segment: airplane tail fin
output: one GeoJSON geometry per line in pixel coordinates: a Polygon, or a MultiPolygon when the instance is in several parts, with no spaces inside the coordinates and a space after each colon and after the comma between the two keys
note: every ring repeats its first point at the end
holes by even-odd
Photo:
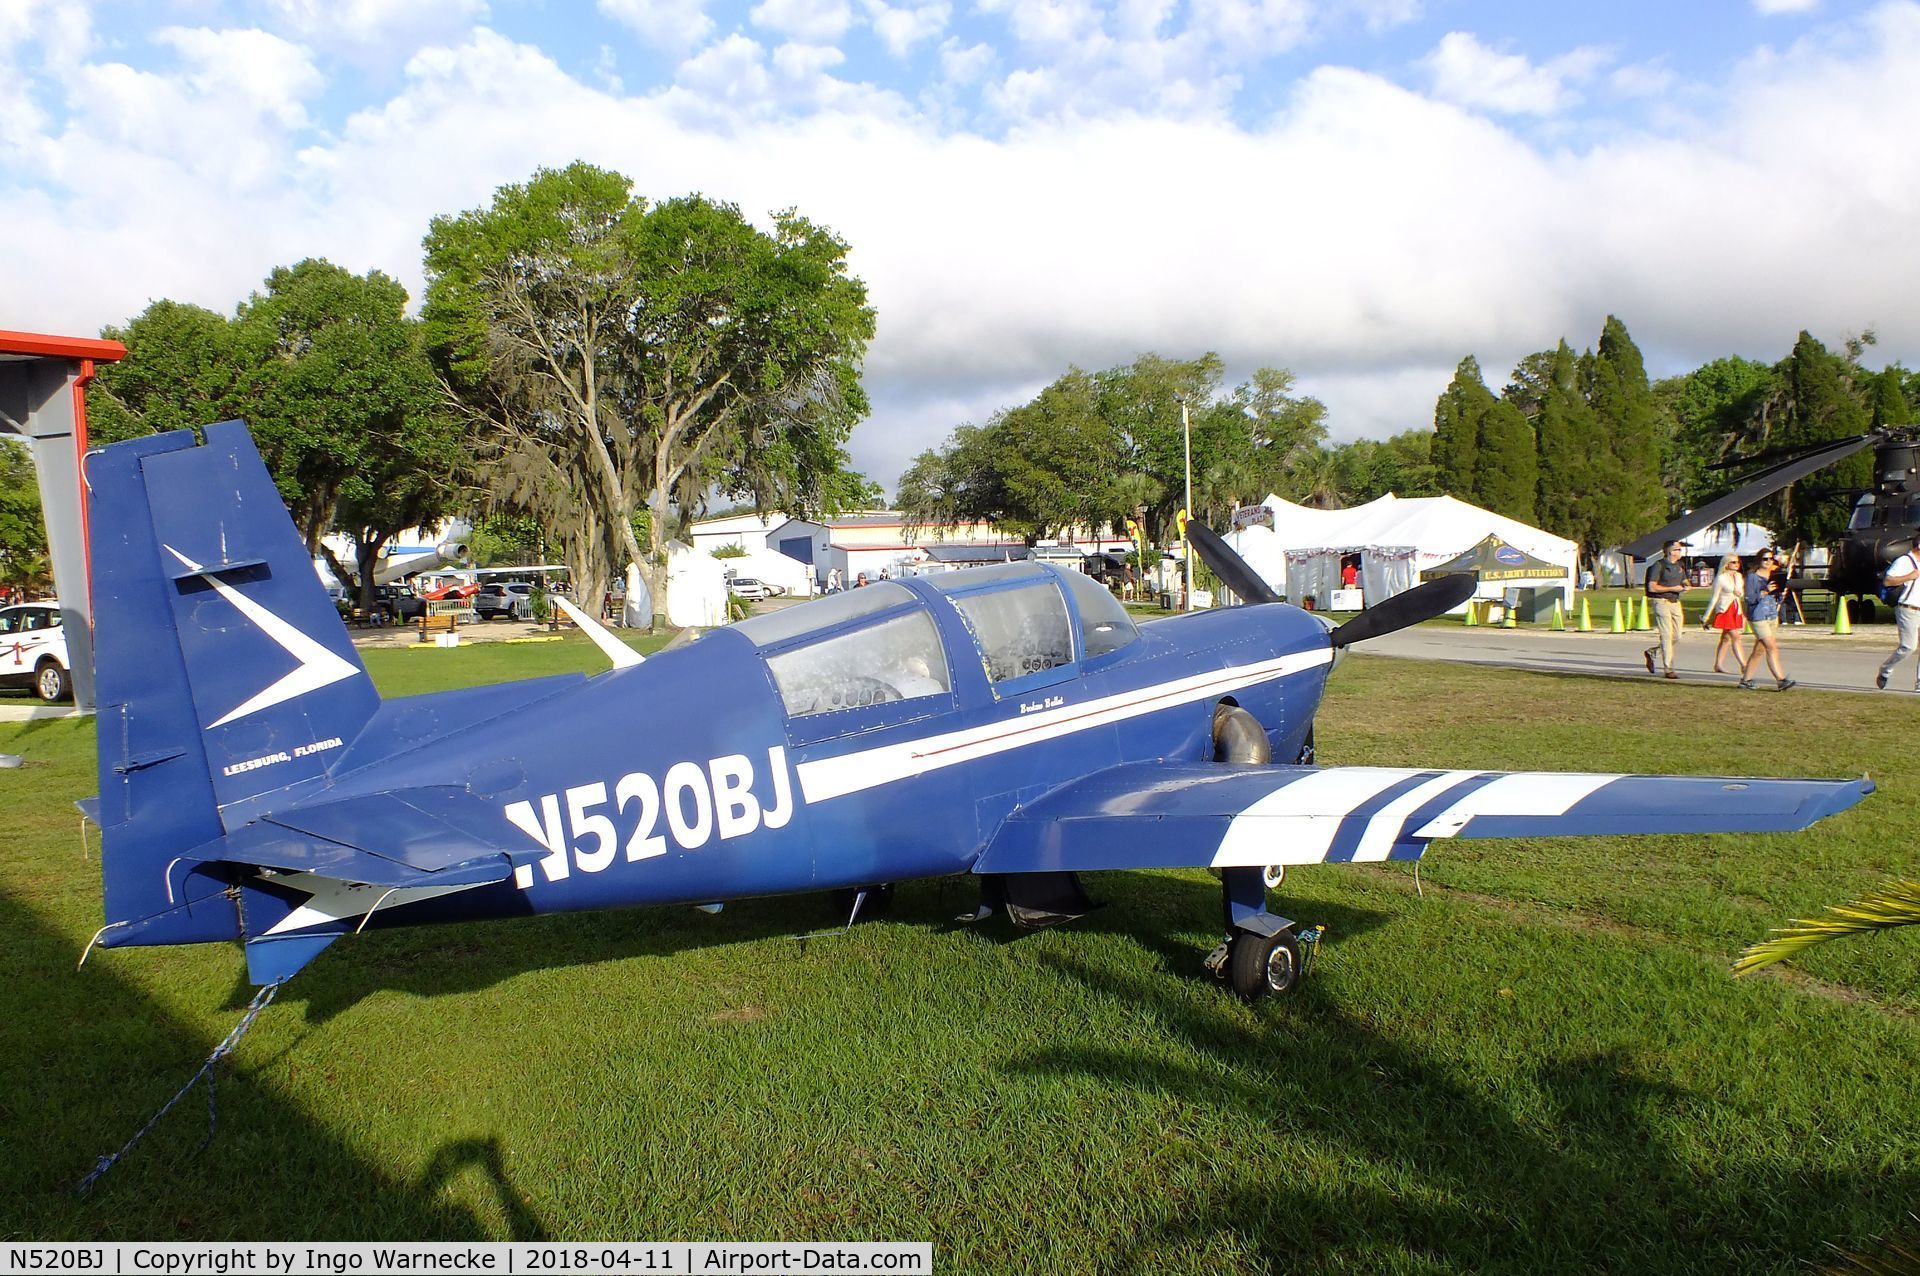
{"type": "Polygon", "coordinates": [[[132,440],[93,451],[87,461],[98,718],[100,799],[107,945],[199,942],[240,937],[239,910],[227,890],[232,878],[217,859],[192,854],[260,817],[325,789],[329,766],[374,715],[380,701],[244,424],[235,421],[206,426],[203,446],[187,431],[132,440]]]}

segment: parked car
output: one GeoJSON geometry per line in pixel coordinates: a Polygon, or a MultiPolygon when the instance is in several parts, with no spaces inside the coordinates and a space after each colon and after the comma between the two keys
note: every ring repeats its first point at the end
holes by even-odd
{"type": "Polygon", "coordinates": [[[49,601],[0,608],[0,685],[29,687],[42,701],[54,702],[71,698],[72,686],[67,648],[59,602],[49,601]]]}
{"type": "Polygon", "coordinates": [[[473,607],[478,620],[485,621],[500,617],[527,619],[531,617],[532,585],[524,582],[495,582],[481,585],[473,598],[473,607]]]}
{"type": "Polygon", "coordinates": [[[737,596],[751,600],[759,600],[777,596],[784,592],[781,588],[754,578],[735,576],[728,581],[730,591],[737,596]]]}

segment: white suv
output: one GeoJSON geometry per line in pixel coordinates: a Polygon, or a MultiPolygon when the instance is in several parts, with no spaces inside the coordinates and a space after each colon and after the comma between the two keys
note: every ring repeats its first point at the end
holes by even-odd
{"type": "Polygon", "coordinates": [[[44,701],[53,702],[70,698],[72,690],[68,652],[62,624],[62,614],[58,602],[49,601],[0,608],[0,685],[29,687],[44,701]]]}

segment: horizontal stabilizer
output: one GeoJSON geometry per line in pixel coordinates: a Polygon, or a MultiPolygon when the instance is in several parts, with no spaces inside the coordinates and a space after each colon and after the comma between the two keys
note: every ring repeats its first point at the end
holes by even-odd
{"type": "Polygon", "coordinates": [[[1066,786],[1011,814],[974,866],[976,874],[1193,866],[1223,867],[1418,859],[1432,839],[1795,831],[1854,805],[1875,787],[1869,780],[1818,780],[1376,768],[1144,763],[1117,767],[1066,786]]]}
{"type": "Polygon", "coordinates": [[[389,888],[474,886],[504,880],[518,864],[535,862],[549,853],[548,849],[513,833],[495,806],[454,787],[424,787],[356,797],[284,810],[191,851],[186,858],[305,873],[334,881],[389,888]]]}

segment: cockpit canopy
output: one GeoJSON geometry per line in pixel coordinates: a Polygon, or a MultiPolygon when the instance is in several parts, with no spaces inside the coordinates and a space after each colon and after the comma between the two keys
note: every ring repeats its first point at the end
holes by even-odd
{"type": "Polygon", "coordinates": [[[1051,671],[1119,650],[1139,637],[1134,623],[1108,590],[1083,574],[1023,562],[952,572],[927,582],[954,607],[973,641],[974,651],[948,653],[940,640],[940,631],[919,595],[897,582],[884,582],[749,619],[733,627],[762,649],[790,716],[797,718],[833,711],[952,694],[951,661],[977,660],[996,691],[1012,690],[1051,671]]]}

